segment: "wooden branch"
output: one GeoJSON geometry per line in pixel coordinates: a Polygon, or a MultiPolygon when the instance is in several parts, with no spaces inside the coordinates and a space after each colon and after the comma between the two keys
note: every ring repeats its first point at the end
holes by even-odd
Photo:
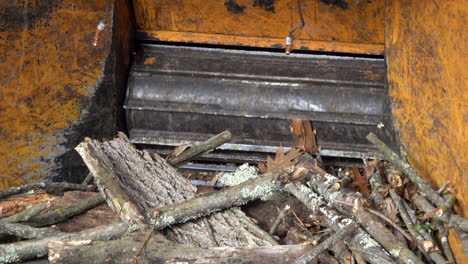
{"type": "Polygon", "coordinates": [[[280,209],[278,214],[274,221],[269,230],[269,234],[272,235],[274,234],[277,228],[283,219],[286,215],[289,209],[291,208],[289,204],[286,204],[286,205],[284,208],[280,209]]]}
{"type": "Polygon", "coordinates": [[[403,172],[417,187],[420,192],[432,202],[438,206],[438,207],[442,207],[445,203],[445,199],[438,194],[437,191],[432,188],[430,184],[425,181],[411,166],[409,163],[404,161],[373,133],[366,136],[367,140],[373,144],[378,148],[379,152],[385,160],[387,160],[393,164],[397,168],[403,172]]]}
{"type": "Polygon", "coordinates": [[[189,161],[194,158],[208,151],[216,148],[231,140],[232,135],[229,131],[225,131],[197,145],[191,147],[184,151],[179,155],[167,161],[175,167],[181,166],[189,161]]]}
{"type": "Polygon", "coordinates": [[[375,172],[371,178],[370,177],[369,182],[371,186],[371,190],[372,190],[369,198],[373,201],[374,205],[378,208],[383,204],[385,199],[384,198],[381,192],[384,186],[382,176],[378,168],[376,168],[375,172]]]}
{"type": "MultiPolygon", "coordinates": [[[[319,213],[323,214],[323,220],[321,223],[332,229],[336,232],[338,232],[345,226],[354,223],[352,219],[344,216],[328,206],[325,201],[309,188],[303,185],[297,185],[292,183],[285,186],[285,190],[293,195],[315,214],[319,213]]],[[[356,232],[352,237],[345,240],[370,263],[375,264],[386,264],[395,263],[393,260],[377,242],[365,232],[362,228],[358,228],[356,232]]]]}
{"type": "Polygon", "coordinates": [[[182,223],[202,217],[224,209],[245,204],[250,201],[258,199],[264,199],[274,193],[282,190],[285,183],[290,182],[290,175],[284,170],[277,170],[265,174],[259,177],[248,180],[240,184],[218,192],[214,192],[185,201],[181,203],[152,210],[148,213],[149,223],[155,225],[157,229],[162,229],[175,224],[182,223]]]}
{"type": "Polygon", "coordinates": [[[62,192],[74,190],[85,191],[89,192],[90,191],[95,191],[96,187],[92,185],[86,185],[76,184],[64,182],[40,182],[38,183],[34,183],[25,185],[17,186],[12,187],[6,190],[0,190],[0,198],[4,198],[10,196],[19,194],[38,189],[44,189],[50,192],[62,192]]]}
{"type": "Polygon", "coordinates": [[[72,217],[80,214],[101,204],[105,201],[101,194],[99,193],[82,200],[75,204],[67,207],[61,208],[56,209],[47,213],[43,215],[33,217],[28,221],[22,223],[28,225],[35,227],[40,227],[47,226],[62,222],[72,217]]]}
{"type": "Polygon", "coordinates": [[[0,264],[19,262],[31,259],[40,258],[47,255],[47,246],[49,242],[56,240],[66,241],[75,240],[108,240],[118,238],[124,234],[128,230],[128,225],[123,223],[118,223],[107,226],[102,226],[75,233],[68,234],[57,236],[48,237],[38,240],[25,241],[7,244],[0,244],[0,264]]]}
{"type": "MultiPolygon", "coordinates": [[[[120,193],[126,195],[129,199],[120,199],[117,205],[130,201],[143,215],[155,208],[161,208],[184,202],[196,197],[196,188],[173,167],[166,160],[156,156],[152,157],[148,152],[137,150],[123,133],[119,133],[117,138],[111,141],[101,142],[89,139],[81,143],[77,149],[96,179],[104,175],[109,179],[105,181],[99,180],[95,181],[101,191],[109,197],[118,197],[120,193]]],[[[227,246],[239,247],[246,246],[265,246],[274,244],[264,236],[246,224],[246,215],[239,209],[233,208],[229,210],[221,211],[206,217],[207,221],[200,219],[173,226],[164,230],[165,236],[172,241],[198,247],[227,246]]],[[[123,211],[119,206],[114,206],[117,212],[122,215],[123,211]]],[[[105,198],[111,203],[118,199],[105,198]]]]}
{"type": "Polygon", "coordinates": [[[351,235],[357,228],[359,226],[355,223],[353,223],[346,226],[341,230],[330,237],[311,250],[307,252],[298,259],[295,263],[298,264],[306,264],[316,258],[323,252],[328,249],[333,245],[337,243],[346,237],[351,235]]]}
{"type": "Polygon", "coordinates": [[[440,236],[440,243],[442,247],[442,249],[448,261],[448,263],[454,264],[456,263],[455,258],[454,256],[448,240],[448,233],[449,229],[444,227],[443,223],[441,221],[435,220],[436,226],[439,232],[440,236]]]}
{"type": "Polygon", "coordinates": [[[64,233],[52,228],[36,228],[21,224],[13,223],[8,223],[0,220],[0,234],[4,234],[28,239],[34,239],[43,238],[51,236],[63,235],[64,233]]]}
{"type": "Polygon", "coordinates": [[[417,257],[406,245],[405,243],[401,242],[398,238],[394,236],[392,232],[386,228],[384,224],[379,221],[375,217],[365,210],[363,206],[358,203],[353,209],[354,215],[362,227],[390,253],[394,258],[398,259],[400,263],[413,264],[424,264],[424,262],[417,257]]]}
{"type": "MultiPolygon", "coordinates": [[[[389,229],[368,212],[364,210],[363,206],[358,207],[361,210],[350,210],[351,207],[338,205],[335,202],[333,206],[342,212],[350,214],[356,217],[356,218],[364,229],[387,250],[390,254],[401,262],[406,263],[423,263],[414,254],[413,252],[397,239],[389,229]],[[386,242],[390,241],[394,242],[398,241],[398,244],[392,243],[381,243],[382,239],[387,239],[386,242]]],[[[337,190],[331,187],[338,178],[335,176],[324,172],[322,169],[318,168],[313,159],[310,155],[305,154],[301,156],[299,164],[310,171],[316,171],[320,173],[312,173],[308,175],[311,179],[307,182],[313,189],[327,201],[340,200],[351,204],[355,204],[364,200],[359,194],[347,189],[343,189],[337,190]]]]}
{"type": "Polygon", "coordinates": [[[420,250],[437,264],[446,264],[447,260],[438,252],[426,252],[422,244],[426,240],[432,241],[435,246],[435,242],[429,234],[424,235],[424,237],[420,235],[417,231],[413,222],[407,212],[400,197],[393,189],[390,189],[390,194],[392,199],[397,206],[401,217],[403,221],[407,227],[409,232],[415,237],[418,243],[418,247],[420,250]]]}
{"type": "MultiPolygon", "coordinates": [[[[448,224],[458,230],[464,232],[468,232],[468,219],[462,217],[439,208],[441,214],[432,214],[430,217],[444,222],[448,224]]],[[[433,212],[437,209],[428,201],[421,195],[415,194],[412,199],[415,205],[422,210],[427,214],[433,212]]]]}
{"type": "Polygon", "coordinates": [[[11,223],[22,222],[30,220],[31,218],[36,216],[40,213],[47,207],[50,205],[50,201],[46,201],[48,202],[45,202],[33,205],[29,208],[8,217],[6,217],[0,220],[6,223],[11,223]]]}
{"type": "MultiPolygon", "coordinates": [[[[296,245],[261,247],[248,247],[244,248],[224,247],[203,248],[193,247],[173,243],[168,241],[159,234],[155,234],[149,241],[146,246],[143,253],[138,259],[139,263],[233,263],[245,264],[250,263],[266,264],[279,263],[290,263],[310,249],[310,245],[296,245]]],[[[52,264],[67,263],[67,264],[82,263],[133,263],[133,257],[135,253],[135,245],[141,243],[144,237],[143,235],[136,235],[125,239],[103,242],[96,242],[91,245],[79,246],[75,246],[71,245],[67,246],[59,245],[49,247],[50,255],[54,257],[49,259],[52,264]]]]}

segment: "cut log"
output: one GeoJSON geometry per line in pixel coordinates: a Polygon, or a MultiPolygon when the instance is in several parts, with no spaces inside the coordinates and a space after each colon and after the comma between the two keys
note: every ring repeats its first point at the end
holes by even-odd
{"type": "MultiPolygon", "coordinates": [[[[125,201],[132,201],[141,213],[145,214],[154,208],[160,208],[186,201],[196,196],[196,188],[165,160],[159,157],[153,157],[145,151],[138,151],[123,133],[119,133],[116,139],[102,143],[96,140],[87,140],[79,145],[76,149],[83,159],[93,175],[100,190],[105,190],[111,194],[113,189],[120,188],[129,198],[125,201]],[[103,172],[108,175],[109,181],[102,181],[103,172]],[[119,186],[109,186],[114,183],[119,186]]],[[[246,226],[240,218],[247,217],[238,209],[231,209],[208,216],[206,221],[201,219],[164,229],[166,237],[175,242],[201,247],[226,246],[238,247],[247,246],[268,246],[273,244],[246,226]]]]}
{"type": "Polygon", "coordinates": [[[128,229],[128,224],[117,223],[109,226],[102,226],[76,233],[66,234],[58,236],[52,236],[37,240],[33,240],[7,244],[0,244],[0,263],[14,263],[36,258],[40,258],[47,255],[47,246],[49,242],[57,240],[63,241],[76,240],[108,240],[121,237],[128,229]]]}
{"type": "MultiPolygon", "coordinates": [[[[277,263],[290,263],[298,258],[312,247],[306,244],[296,245],[264,247],[241,248],[227,247],[198,248],[172,243],[159,234],[155,234],[147,244],[142,255],[138,257],[137,263],[141,264],[146,263],[237,263],[241,264],[246,263],[268,264],[277,263]]],[[[136,263],[134,257],[138,249],[134,246],[143,243],[144,235],[139,234],[124,239],[113,241],[109,241],[104,243],[98,242],[88,245],[80,246],[80,241],[73,243],[53,243],[49,244],[49,260],[54,264],[65,263],[69,264],[78,263],[136,263]]]]}

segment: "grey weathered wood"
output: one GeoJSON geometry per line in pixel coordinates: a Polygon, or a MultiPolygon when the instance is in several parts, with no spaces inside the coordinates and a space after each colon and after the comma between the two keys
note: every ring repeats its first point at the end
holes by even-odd
{"type": "Polygon", "coordinates": [[[175,167],[179,167],[192,159],[206,152],[214,149],[231,140],[231,134],[229,131],[225,131],[199,144],[190,147],[179,155],[169,160],[168,159],[169,163],[175,167]]]}
{"type": "Polygon", "coordinates": [[[24,261],[30,259],[40,258],[47,255],[47,246],[50,241],[61,240],[61,241],[78,240],[108,240],[121,237],[128,229],[128,224],[117,223],[107,226],[102,226],[86,230],[80,232],[67,234],[56,236],[50,236],[42,239],[25,241],[7,244],[0,244],[0,264],[7,263],[12,263],[24,261]]]}
{"type": "Polygon", "coordinates": [[[40,189],[44,189],[51,192],[61,192],[73,190],[86,191],[95,191],[96,187],[92,185],[88,185],[76,184],[64,182],[49,182],[45,181],[43,182],[33,183],[19,186],[15,186],[5,190],[0,190],[0,198],[4,198],[10,196],[27,192],[33,190],[40,189]]]}
{"type": "MultiPolygon", "coordinates": [[[[95,140],[88,140],[80,144],[78,151],[85,159],[93,162],[87,162],[88,167],[95,178],[99,177],[97,167],[105,167],[105,172],[112,175],[111,179],[122,189],[141,212],[148,212],[154,208],[160,208],[183,202],[196,197],[196,188],[165,160],[158,157],[153,157],[145,151],[137,150],[123,133],[119,133],[116,139],[102,143],[95,140]],[[105,166],[99,166],[99,160],[105,161],[105,166]]],[[[244,225],[239,217],[246,215],[238,209],[232,209],[213,214],[207,217],[208,224],[201,219],[174,226],[164,230],[165,235],[171,240],[179,243],[202,247],[221,246],[231,246],[235,247],[250,246],[267,246],[273,244],[252,231],[244,225]]],[[[97,184],[101,190],[106,190],[108,186],[98,180],[97,184]]]]}
{"type": "MultiPolygon", "coordinates": [[[[138,257],[138,264],[149,263],[236,263],[242,264],[253,263],[263,264],[282,263],[291,263],[305,252],[310,249],[310,245],[295,245],[264,247],[247,247],[243,248],[225,247],[200,248],[177,244],[169,241],[160,235],[155,234],[147,244],[141,256],[138,257]]],[[[90,245],[78,246],[63,244],[49,245],[49,255],[54,257],[49,259],[54,264],[65,263],[69,264],[80,263],[134,263],[134,257],[136,253],[135,245],[141,244],[144,237],[143,235],[136,235],[124,239],[113,241],[103,242],[105,243],[97,242],[90,245]]]]}

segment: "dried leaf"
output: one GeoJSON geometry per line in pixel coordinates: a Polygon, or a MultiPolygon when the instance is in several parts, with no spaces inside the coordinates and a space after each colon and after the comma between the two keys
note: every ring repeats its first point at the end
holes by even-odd
{"type": "Polygon", "coordinates": [[[280,169],[285,169],[294,166],[297,162],[293,160],[301,155],[301,154],[300,150],[296,148],[293,148],[285,154],[284,151],[284,147],[278,148],[274,161],[270,156],[268,156],[266,166],[266,172],[268,172],[280,169]]]}
{"type": "Polygon", "coordinates": [[[353,166],[352,171],[354,175],[354,181],[350,184],[352,188],[356,187],[359,189],[359,193],[360,192],[364,195],[369,195],[370,192],[367,186],[369,185],[368,178],[364,177],[360,174],[359,170],[357,167],[354,167],[353,166]]]}
{"type": "Polygon", "coordinates": [[[166,158],[167,161],[169,161],[174,158],[178,156],[190,146],[187,144],[183,144],[173,149],[173,150],[166,158]]]}

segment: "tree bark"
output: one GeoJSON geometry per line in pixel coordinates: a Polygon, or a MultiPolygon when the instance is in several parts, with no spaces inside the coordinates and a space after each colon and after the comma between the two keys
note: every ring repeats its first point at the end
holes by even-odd
{"type": "MultiPolygon", "coordinates": [[[[119,188],[129,197],[127,201],[132,201],[137,209],[144,214],[152,209],[173,205],[195,198],[196,194],[196,188],[165,160],[159,157],[151,157],[149,153],[137,150],[123,133],[119,133],[116,139],[101,143],[95,140],[87,140],[79,145],[77,149],[93,175],[97,180],[97,184],[102,192],[113,193],[113,190],[119,188]],[[99,181],[100,173],[108,175],[109,181],[99,181]],[[118,185],[111,188],[110,184],[118,185]]],[[[242,223],[241,219],[246,217],[244,213],[238,209],[234,209],[222,211],[206,217],[208,221],[201,219],[170,227],[164,230],[165,235],[171,240],[179,243],[202,247],[227,246],[239,247],[246,246],[265,246],[273,244],[252,231],[242,223]]]]}
{"type": "Polygon", "coordinates": [[[50,241],[59,240],[63,241],[76,240],[108,240],[121,237],[128,229],[128,225],[123,223],[117,223],[109,226],[102,226],[86,230],[76,233],[68,234],[57,236],[52,236],[41,239],[7,244],[0,244],[0,264],[7,263],[13,263],[43,257],[47,255],[47,246],[50,241]]]}
{"type": "MultiPolygon", "coordinates": [[[[156,233],[149,241],[144,249],[143,253],[137,258],[138,264],[151,263],[236,263],[242,264],[253,263],[265,264],[280,263],[290,263],[298,258],[308,250],[310,250],[311,245],[298,245],[242,248],[226,247],[200,248],[177,244],[169,241],[160,235],[156,233]]],[[[93,243],[92,245],[78,246],[71,244],[58,243],[50,244],[49,249],[49,259],[53,264],[64,263],[70,264],[79,263],[134,263],[134,258],[138,249],[134,246],[141,244],[144,237],[143,235],[136,235],[123,239],[114,241],[100,242],[93,243]]]]}

